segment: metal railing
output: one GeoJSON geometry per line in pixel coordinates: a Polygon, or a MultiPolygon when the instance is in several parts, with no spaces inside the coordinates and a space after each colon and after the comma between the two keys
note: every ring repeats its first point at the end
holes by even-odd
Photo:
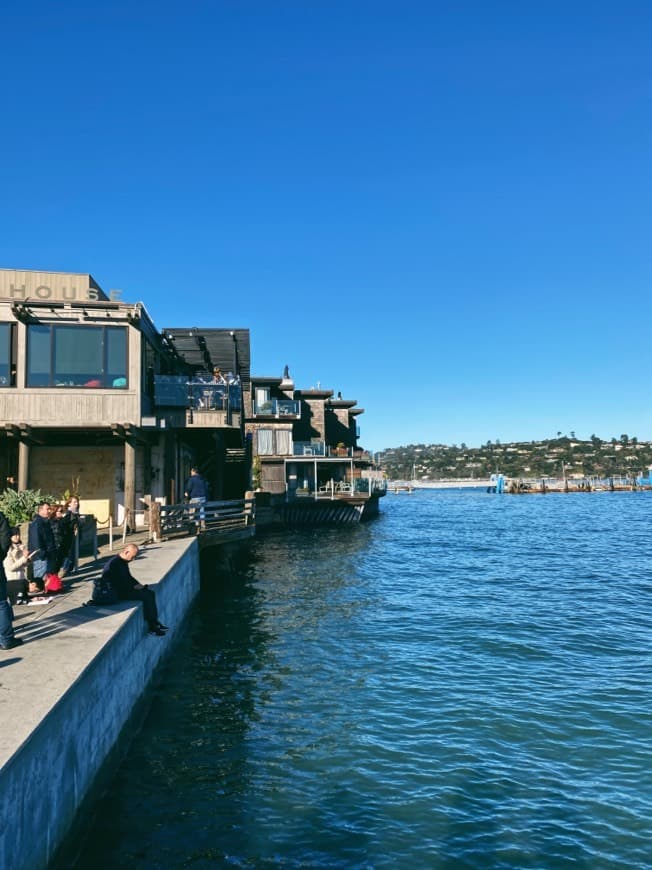
{"type": "Polygon", "coordinates": [[[189,409],[196,411],[223,411],[240,413],[242,405],[242,391],[240,382],[224,383],[214,383],[197,378],[189,380],[186,376],[164,375],[156,375],[154,379],[155,403],[157,407],[177,407],[189,409]]]}
{"type": "Polygon", "coordinates": [[[293,441],[293,455],[307,455],[320,456],[332,458],[352,458],[355,460],[360,460],[372,462],[374,457],[368,452],[356,447],[336,447],[328,445],[323,441],[293,441]]]}
{"type": "Polygon", "coordinates": [[[182,535],[199,534],[205,532],[230,532],[255,525],[255,499],[239,499],[241,500],[212,501],[201,504],[187,503],[168,505],[152,504],[150,524],[153,540],[162,540],[172,535],[182,535]]]}
{"type": "Polygon", "coordinates": [[[285,417],[300,417],[300,402],[293,400],[284,400],[272,399],[265,402],[254,402],[253,417],[260,416],[280,418],[285,417]]]}
{"type": "Polygon", "coordinates": [[[386,494],[387,489],[387,484],[384,479],[368,478],[355,478],[352,480],[331,480],[321,484],[316,491],[310,489],[301,491],[298,495],[309,495],[316,499],[323,498],[339,498],[349,496],[369,495],[369,496],[386,494]]]}
{"type": "Polygon", "coordinates": [[[302,441],[293,441],[293,454],[299,456],[326,456],[326,444],[322,441],[318,442],[302,441]]]}

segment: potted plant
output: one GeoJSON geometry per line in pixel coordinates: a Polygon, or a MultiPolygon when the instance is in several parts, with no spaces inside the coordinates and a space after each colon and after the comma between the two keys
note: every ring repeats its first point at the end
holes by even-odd
{"type": "MultiPolygon", "coordinates": [[[[40,502],[45,501],[56,503],[57,499],[53,496],[43,493],[39,490],[25,490],[18,492],[8,488],[0,496],[0,510],[6,517],[10,526],[26,526],[33,518],[40,502]]],[[[21,529],[21,535],[26,538],[26,528],[21,529]]]]}
{"type": "Polygon", "coordinates": [[[259,457],[255,456],[252,463],[252,484],[254,491],[260,491],[262,488],[262,465],[259,457]]]}

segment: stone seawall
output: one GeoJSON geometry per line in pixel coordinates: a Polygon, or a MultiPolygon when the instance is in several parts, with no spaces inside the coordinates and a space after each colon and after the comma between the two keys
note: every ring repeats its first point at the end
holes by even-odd
{"type": "Polygon", "coordinates": [[[18,636],[24,638],[24,645],[0,654],[0,867],[15,870],[35,870],[46,867],[70,830],[80,806],[118,740],[119,735],[145,691],[155,669],[171,647],[183,619],[200,589],[200,572],[197,539],[192,538],[147,547],[130,567],[136,580],[154,587],[162,621],[172,627],[164,639],[147,634],[140,605],[126,602],[109,607],[82,607],[82,603],[90,597],[90,583],[99,566],[88,567],[69,593],[44,608],[16,608],[18,636]]]}

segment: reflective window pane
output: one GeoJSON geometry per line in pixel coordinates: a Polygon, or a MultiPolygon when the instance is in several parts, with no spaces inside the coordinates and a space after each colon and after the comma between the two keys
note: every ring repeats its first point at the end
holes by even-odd
{"type": "Polygon", "coordinates": [[[50,326],[30,325],[28,329],[27,358],[27,387],[50,386],[50,326]]]}
{"type": "Polygon", "coordinates": [[[126,388],[127,384],[127,328],[105,328],[106,342],[106,352],[107,366],[106,370],[107,374],[105,386],[116,388],[126,388]]]}
{"type": "Polygon", "coordinates": [[[0,387],[11,386],[11,324],[7,323],[0,323],[0,387]]]}
{"type": "Polygon", "coordinates": [[[35,387],[42,386],[97,388],[127,388],[127,327],[117,327],[61,325],[57,326],[29,325],[28,330],[28,361],[27,386],[35,387]]]}
{"type": "Polygon", "coordinates": [[[103,328],[97,327],[58,326],[53,328],[54,338],[54,367],[53,376],[54,384],[58,386],[82,386],[99,388],[103,385],[103,328]]]}

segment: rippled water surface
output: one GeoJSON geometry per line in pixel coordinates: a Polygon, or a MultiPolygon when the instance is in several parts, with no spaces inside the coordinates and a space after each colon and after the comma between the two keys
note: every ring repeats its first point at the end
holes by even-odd
{"type": "Polygon", "coordinates": [[[96,806],[96,821],[78,867],[372,867],[584,868],[652,866],[652,657],[650,493],[502,496],[470,491],[388,494],[378,520],[356,528],[284,532],[258,536],[249,558],[228,573],[206,565],[202,598],[157,692],[148,719],[105,798],[96,806]]]}

